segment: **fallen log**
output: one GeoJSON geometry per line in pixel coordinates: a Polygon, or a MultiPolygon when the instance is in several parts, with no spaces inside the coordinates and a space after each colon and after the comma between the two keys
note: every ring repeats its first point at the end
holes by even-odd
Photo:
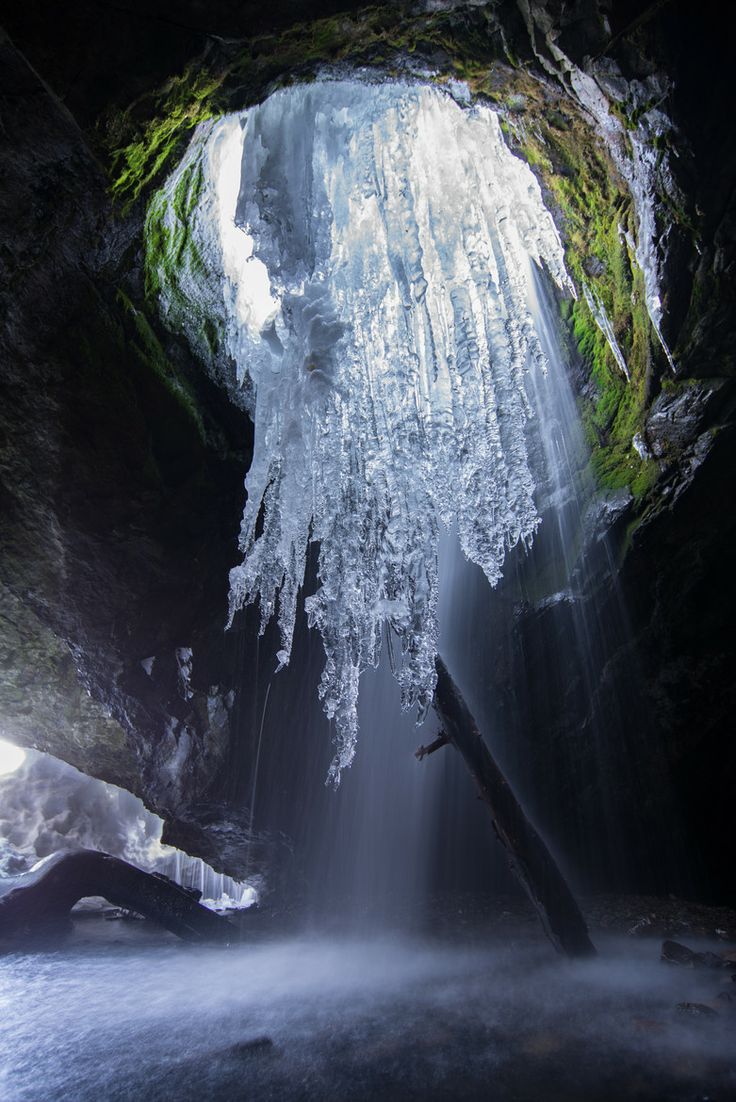
{"type": "Polygon", "coordinates": [[[71,909],[82,897],[101,896],[112,904],[138,913],[158,923],[179,937],[189,940],[230,940],[235,929],[227,920],[204,907],[198,901],[198,893],[186,890],[161,874],[146,872],[120,859],[98,851],[83,850],[56,854],[38,867],[15,880],[12,887],[0,897],[0,942],[21,942],[58,933],[67,928],[71,909]]]}
{"type": "Polygon", "coordinates": [[[486,803],[491,813],[496,834],[507,854],[512,871],[525,889],[541,920],[545,931],[559,953],[574,957],[593,956],[596,951],[590,939],[585,921],[566,882],[546,845],[528,819],[506,779],[483,740],[474,718],[440,656],[436,658],[437,684],[434,699],[434,708],[442,724],[442,732],[429,747],[421,747],[416,751],[419,760],[449,742],[459,751],[476,783],[482,800],[486,803]]]}

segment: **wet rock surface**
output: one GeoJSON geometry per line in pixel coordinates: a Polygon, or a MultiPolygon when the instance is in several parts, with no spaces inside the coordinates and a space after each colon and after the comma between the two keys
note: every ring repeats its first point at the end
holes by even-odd
{"type": "Polygon", "coordinates": [[[700,382],[674,390],[665,390],[654,401],[646,421],[646,442],[653,456],[659,460],[679,455],[700,436],[702,429],[713,423],[719,398],[725,401],[726,393],[732,390],[723,379],[715,379],[712,383],[700,382]]]}
{"type": "Polygon", "coordinates": [[[667,939],[663,944],[661,958],[666,963],[684,967],[701,967],[713,969],[733,968],[735,964],[733,957],[727,953],[721,954],[710,952],[696,952],[687,946],[667,939]]]}

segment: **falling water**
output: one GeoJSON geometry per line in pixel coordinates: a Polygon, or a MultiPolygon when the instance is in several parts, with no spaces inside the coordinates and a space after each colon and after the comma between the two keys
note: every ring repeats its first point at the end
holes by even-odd
{"type": "MultiPolygon", "coordinates": [[[[297,834],[307,822],[309,838],[300,837],[308,905],[321,926],[327,913],[361,929],[411,925],[426,920],[431,893],[464,890],[514,890],[484,807],[479,804],[461,759],[448,748],[418,764],[412,753],[419,744],[431,742],[438,726],[432,716],[418,729],[413,715],[401,711],[400,693],[384,650],[381,663],[361,676],[358,717],[362,734],[354,761],[337,792],[325,792],[319,784],[320,766],[309,775],[297,766],[292,780],[293,818],[297,834]],[[304,785],[310,796],[295,791],[304,785]]],[[[585,476],[587,452],[550,302],[531,267],[528,274],[531,308],[550,368],[546,371],[530,362],[526,383],[532,412],[526,433],[543,523],[531,555],[525,553],[522,562],[538,587],[538,599],[572,608],[575,569],[579,568],[583,523],[590,492],[585,476]]],[[[487,672],[494,645],[509,628],[512,608],[519,598],[516,561],[509,560],[509,578],[492,591],[484,572],[464,556],[455,528],[442,530],[439,546],[439,646],[481,723],[495,754],[510,769],[524,798],[533,800],[533,789],[514,749],[514,734],[487,699],[487,672]]],[[[268,681],[278,708],[262,739],[276,760],[267,789],[283,782],[283,760],[314,756],[314,747],[325,743],[324,721],[314,703],[317,675],[311,650],[315,643],[302,620],[295,643],[293,670],[284,670],[268,681]],[[301,717],[283,739],[284,717],[301,717]]],[[[583,641],[592,629],[583,611],[577,624],[583,641]]],[[[515,691],[526,692],[523,676],[515,691]]],[[[263,678],[272,677],[266,665],[263,678]]]]}
{"type": "MultiPolygon", "coordinates": [[[[327,792],[323,802],[319,841],[310,875],[319,899],[358,927],[383,928],[411,924],[425,905],[432,869],[432,839],[440,795],[439,772],[420,767],[413,753],[434,725],[431,719],[419,730],[414,717],[401,709],[400,689],[392,675],[388,660],[384,658],[376,669],[370,669],[361,677],[358,716],[363,736],[353,765],[336,793],[327,792]]],[[[324,917],[325,907],[317,908],[324,917]]]]}
{"type": "MultiPolygon", "coordinates": [[[[445,540],[444,606],[447,612],[441,646],[498,759],[530,814],[576,885],[589,890],[618,884],[624,891],[639,884],[687,882],[688,870],[680,839],[680,823],[657,747],[646,739],[648,711],[610,542],[595,531],[594,514],[595,492],[587,465],[589,454],[570,380],[571,366],[554,291],[538,269],[530,280],[530,306],[550,370],[543,372],[530,363],[526,387],[532,409],[528,446],[542,522],[532,547],[510,554],[502,583],[492,591],[480,571],[459,554],[456,541],[445,540]]],[[[482,875],[481,862],[476,862],[476,883],[482,875]]]]}

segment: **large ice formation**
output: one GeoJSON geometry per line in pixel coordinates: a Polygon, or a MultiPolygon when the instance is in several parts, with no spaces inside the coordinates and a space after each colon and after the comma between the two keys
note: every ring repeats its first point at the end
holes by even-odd
{"type": "Polygon", "coordinates": [[[177,265],[150,254],[165,313],[202,349],[204,325],[220,335],[214,357],[220,373],[235,363],[234,385],[253,410],[255,443],[241,533],[242,562],[231,574],[231,613],[258,598],[263,626],[277,613],[281,634],[280,664],[288,661],[308,542],[319,543],[318,589],[304,600],[309,622],[320,631],[327,655],[320,692],[337,734],[332,780],[352,761],[357,730],[356,705],[360,672],[378,661],[385,624],[396,643],[394,664],[405,707],[427,708],[435,683],[438,533],[441,524],[456,526],[463,552],[497,582],[506,550],[531,538],[538,522],[525,441],[528,406],[523,380],[530,360],[544,361],[529,307],[530,259],[546,266],[558,284],[571,290],[558,235],[531,170],[506,147],[497,116],[483,105],[466,110],[441,89],[405,84],[326,81],[276,92],[258,107],[200,128],[184,160],[154,202],[149,218],[160,240],[178,242],[177,265]]]}

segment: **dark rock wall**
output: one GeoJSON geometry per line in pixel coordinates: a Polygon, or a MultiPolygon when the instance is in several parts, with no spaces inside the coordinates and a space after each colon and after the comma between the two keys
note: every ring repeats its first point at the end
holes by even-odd
{"type": "Polygon", "coordinates": [[[104,176],[75,120],[6,39],[2,44],[2,287],[0,291],[2,382],[0,410],[1,584],[0,730],[12,740],[52,752],[84,770],[137,792],[156,810],[177,814],[195,791],[204,801],[224,768],[229,744],[232,699],[225,648],[237,644],[224,636],[228,571],[234,560],[250,425],[206,381],[180,348],[169,358],[119,291],[137,279],[138,245],[130,245],[126,226],[113,219],[104,176]],[[187,647],[201,655],[187,683],[187,647]],[[199,390],[188,390],[181,381],[189,368],[199,390]]]}

